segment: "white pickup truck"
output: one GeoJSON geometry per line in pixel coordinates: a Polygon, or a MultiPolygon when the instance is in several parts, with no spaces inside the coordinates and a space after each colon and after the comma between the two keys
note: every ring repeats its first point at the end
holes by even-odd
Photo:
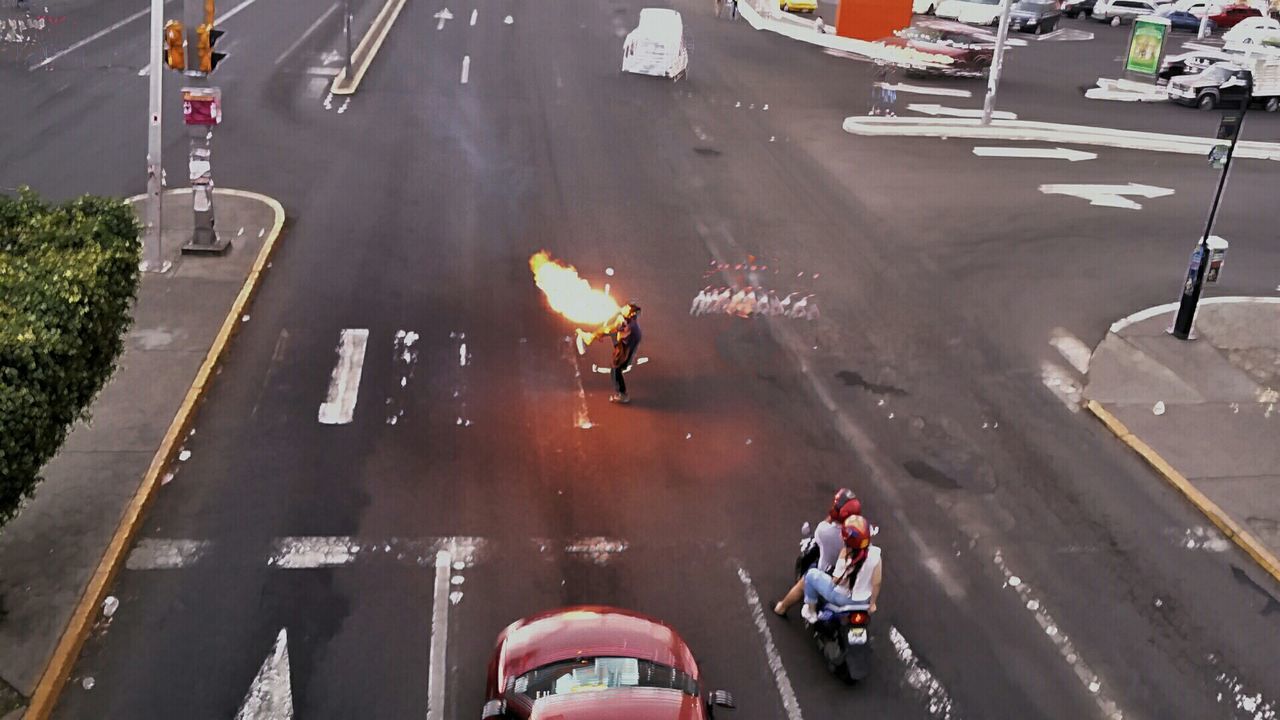
{"type": "Polygon", "coordinates": [[[1221,105],[1238,106],[1244,98],[1251,77],[1252,81],[1251,100],[1269,112],[1280,110],[1280,54],[1267,52],[1243,55],[1228,62],[1218,62],[1199,74],[1178,76],[1170,79],[1167,88],[1169,99],[1178,103],[1197,107],[1204,110],[1211,110],[1221,105]]]}

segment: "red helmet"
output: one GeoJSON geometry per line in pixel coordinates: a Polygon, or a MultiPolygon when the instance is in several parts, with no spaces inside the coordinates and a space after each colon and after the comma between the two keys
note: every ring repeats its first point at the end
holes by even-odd
{"type": "Polygon", "coordinates": [[[836,523],[843,523],[845,519],[852,515],[859,515],[861,511],[861,503],[851,489],[841,488],[834,494],[832,506],[829,512],[829,519],[836,523]]]}
{"type": "Polygon", "coordinates": [[[854,514],[848,517],[842,525],[842,535],[845,545],[851,552],[854,562],[861,560],[867,553],[871,540],[871,526],[864,516],[854,514]]]}

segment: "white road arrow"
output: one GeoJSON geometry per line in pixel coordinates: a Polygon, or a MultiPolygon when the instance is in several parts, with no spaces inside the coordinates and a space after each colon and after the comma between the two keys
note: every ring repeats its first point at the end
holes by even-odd
{"type": "MultiPolygon", "coordinates": [[[[943,115],[944,116],[977,118],[983,115],[982,109],[956,108],[944,107],[937,104],[920,104],[912,103],[907,106],[909,110],[933,116],[943,115]]],[[[992,117],[996,119],[1017,120],[1016,114],[1008,111],[993,111],[992,117]]]]}
{"type": "Polygon", "coordinates": [[[291,683],[286,630],[281,628],[271,654],[265,659],[250,687],[235,720],[292,720],[294,714],[291,691],[291,683]]]}
{"type": "Polygon", "coordinates": [[[443,29],[447,20],[451,20],[454,17],[450,11],[446,8],[439,11],[432,16],[438,20],[437,30],[443,29]]]}
{"type": "Polygon", "coordinates": [[[1139,210],[1142,205],[1124,196],[1134,195],[1146,198],[1162,197],[1174,194],[1174,189],[1131,183],[1124,185],[1057,184],[1044,184],[1039,188],[1042,193],[1068,195],[1088,199],[1092,205],[1139,210]]]}
{"type": "Polygon", "coordinates": [[[978,156],[991,157],[1065,159],[1074,162],[1084,160],[1092,160],[1098,156],[1094,153],[1064,148],[1016,147],[993,147],[977,146],[973,148],[973,153],[978,156]]]}

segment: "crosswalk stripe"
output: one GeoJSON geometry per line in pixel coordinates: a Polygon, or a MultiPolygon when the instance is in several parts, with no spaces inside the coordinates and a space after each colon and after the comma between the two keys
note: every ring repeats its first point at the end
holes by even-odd
{"type": "Polygon", "coordinates": [[[356,405],[369,333],[368,329],[344,329],[341,334],[339,345],[337,349],[338,359],[332,374],[325,402],[319,406],[318,421],[323,424],[347,424],[352,421],[356,405]]]}

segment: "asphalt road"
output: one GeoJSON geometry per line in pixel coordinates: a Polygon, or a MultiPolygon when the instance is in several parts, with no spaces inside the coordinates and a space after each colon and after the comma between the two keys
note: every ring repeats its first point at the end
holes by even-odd
{"type": "MultiPolygon", "coordinates": [[[[217,75],[228,107],[214,147],[217,182],[280,197],[292,219],[270,275],[200,415],[188,458],[158,496],[143,531],[143,547],[192,539],[203,553],[177,569],[126,570],[114,590],[121,608],[89,641],[56,713],[59,718],[232,718],[279,631],[287,628],[296,718],[421,717],[428,712],[432,638],[447,629],[443,718],[477,714],[492,637],[514,618],[567,603],[600,602],[638,609],[673,623],[696,651],[710,686],[734,691],[740,718],[1268,717],[1279,695],[1276,590],[1240,553],[1186,549],[1184,534],[1207,523],[1093,421],[1069,410],[1044,384],[1046,365],[1075,373],[1049,342],[1056,327],[1092,346],[1115,318],[1173,298],[1216,178],[1201,158],[1103,149],[1088,162],[974,157],[972,141],[858,139],[839,130],[843,117],[868,111],[870,67],[712,16],[710,3],[677,2],[691,37],[691,78],[680,83],[619,75],[621,34],[634,25],[638,3],[566,0],[552,8],[489,0],[451,9],[455,19],[437,31],[434,5],[409,3],[351,103],[326,98],[320,73],[341,43],[337,14],[286,54],[330,2],[253,3],[226,25],[234,53],[217,75]],[[755,620],[751,597],[767,602],[785,589],[800,522],[816,519],[836,486],[854,486],[881,530],[887,576],[876,628],[877,673],[856,689],[830,678],[794,618],[755,620]],[[603,348],[577,361],[563,342],[571,327],[547,311],[529,277],[527,256],[544,247],[644,306],[644,363],[629,375],[635,403],[610,406],[603,348]],[[816,321],[690,315],[690,303],[701,288],[734,284],[814,295],[822,313],[816,321]],[[343,329],[368,329],[368,348],[353,422],[326,426],[317,421],[343,329]],[[1134,183],[1175,190],[1130,211],[1037,191],[1042,183],[1134,183]],[[453,550],[448,604],[436,603],[438,549],[453,550]],[[419,335],[406,361],[397,332],[419,335]]],[[[0,107],[0,187],[28,183],[50,194],[141,192],[144,146],[143,20],[35,72],[7,62],[0,81],[30,105],[0,107]]],[[[1245,161],[1233,173],[1218,228],[1233,244],[1219,294],[1273,294],[1280,279],[1270,164],[1245,161]]],[[[1039,104],[1063,118],[1095,106],[1057,86],[1039,104]]],[[[1050,66],[1073,44],[1096,63],[1088,42],[1018,49],[1050,66]]],[[[174,124],[166,147],[169,178],[182,177],[183,136],[174,124]]],[[[1123,108],[1173,122],[1205,115],[1180,108],[1123,108]]],[[[1035,100],[1010,68],[1010,107],[1035,100]]],[[[92,12],[124,18],[133,6],[102,2],[92,12]]]]}

